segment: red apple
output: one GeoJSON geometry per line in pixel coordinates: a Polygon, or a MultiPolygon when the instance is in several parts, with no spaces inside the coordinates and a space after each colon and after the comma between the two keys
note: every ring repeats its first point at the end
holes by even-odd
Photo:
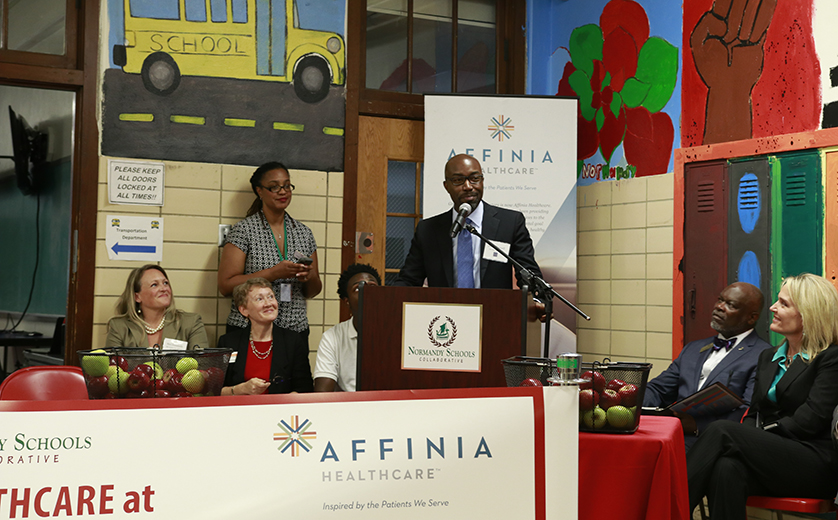
{"type": "Polygon", "coordinates": [[[528,378],[523,381],[522,382],[519,386],[526,387],[539,387],[543,386],[541,382],[536,379],[532,378],[528,378]]]}
{"type": "Polygon", "coordinates": [[[140,364],[131,372],[140,371],[148,375],[149,379],[154,379],[154,374],[155,372],[153,367],[147,364],[140,364]]]}
{"type": "Polygon", "coordinates": [[[599,393],[591,389],[588,389],[580,391],[579,396],[579,404],[580,410],[592,410],[599,402],[600,398],[599,393]]]}
{"type": "Polygon", "coordinates": [[[158,379],[154,380],[154,389],[157,390],[166,390],[167,386],[167,382],[162,379],[158,379]]]}
{"type": "Polygon", "coordinates": [[[192,393],[184,391],[181,391],[174,394],[174,397],[192,397],[193,395],[192,393]]]}
{"type": "Polygon", "coordinates": [[[177,370],[175,369],[168,369],[163,373],[162,380],[168,383],[174,375],[178,374],[177,370]]]}
{"type": "Polygon", "coordinates": [[[620,388],[618,392],[621,398],[621,404],[629,409],[637,404],[638,390],[637,386],[633,384],[627,384],[620,388]]]}
{"type": "Polygon", "coordinates": [[[619,391],[619,389],[626,385],[626,382],[622,380],[618,379],[614,379],[610,381],[609,381],[606,387],[608,389],[614,390],[615,391],[619,391]]]}
{"type": "Polygon", "coordinates": [[[606,382],[604,376],[599,372],[593,371],[587,371],[581,375],[581,379],[586,379],[592,381],[593,389],[600,393],[604,390],[606,386],[606,382]]]}
{"type": "Polygon", "coordinates": [[[138,367],[133,370],[128,377],[127,384],[130,392],[136,393],[148,389],[151,384],[151,381],[149,375],[138,367]]]}
{"type": "Polygon", "coordinates": [[[605,389],[600,396],[599,405],[604,411],[613,406],[619,405],[621,402],[621,397],[615,390],[605,389]]]}
{"type": "Polygon", "coordinates": [[[173,395],[168,390],[162,389],[157,389],[155,393],[155,397],[170,397],[173,395]]]}
{"type": "Polygon", "coordinates": [[[182,374],[176,372],[168,381],[167,388],[169,390],[173,393],[181,392],[185,390],[182,385],[182,374]]]}
{"type": "Polygon", "coordinates": [[[593,385],[591,380],[590,378],[588,379],[580,379],[579,388],[581,390],[583,390],[592,389],[593,385]]]}
{"type": "Polygon", "coordinates": [[[217,367],[211,367],[206,370],[207,387],[211,389],[216,393],[218,393],[223,385],[225,374],[224,370],[217,367]]]}
{"type": "Polygon", "coordinates": [[[128,362],[126,358],[122,356],[111,356],[110,361],[110,365],[114,365],[119,367],[128,372],[129,368],[128,362]]]}
{"type": "Polygon", "coordinates": [[[88,393],[90,397],[95,399],[102,398],[109,392],[108,383],[108,377],[104,375],[102,376],[90,378],[87,384],[88,388],[88,393]]]}

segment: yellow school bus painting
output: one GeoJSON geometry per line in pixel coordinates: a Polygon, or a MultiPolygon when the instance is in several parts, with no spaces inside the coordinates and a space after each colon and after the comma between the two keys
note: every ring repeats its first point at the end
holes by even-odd
{"type": "MultiPolygon", "coordinates": [[[[301,100],[312,103],[322,100],[328,93],[330,85],[343,85],[345,81],[345,43],[339,33],[301,28],[298,0],[124,0],[124,45],[115,45],[113,51],[114,63],[128,73],[140,74],[147,90],[159,95],[168,95],[176,90],[182,76],[195,76],[293,82],[295,92],[301,100]]],[[[315,9],[310,1],[303,5],[303,9],[315,9]]],[[[313,15],[304,13],[304,20],[313,15]]]]}

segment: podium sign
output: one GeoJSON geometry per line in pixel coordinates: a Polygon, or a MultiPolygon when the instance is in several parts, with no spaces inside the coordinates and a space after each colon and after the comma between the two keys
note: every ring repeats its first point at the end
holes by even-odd
{"type": "Polygon", "coordinates": [[[436,370],[460,372],[481,372],[482,336],[482,305],[415,303],[405,302],[403,311],[402,358],[402,369],[423,370],[436,370]]]}

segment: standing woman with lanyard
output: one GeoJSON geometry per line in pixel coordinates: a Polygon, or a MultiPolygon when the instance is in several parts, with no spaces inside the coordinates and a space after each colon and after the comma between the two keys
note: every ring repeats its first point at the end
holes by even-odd
{"type": "MultiPolygon", "coordinates": [[[[218,290],[225,296],[232,295],[233,288],[251,278],[261,277],[271,281],[279,304],[278,316],[274,322],[277,326],[301,333],[307,341],[309,329],[306,311],[306,299],[316,296],[323,289],[319,274],[315,240],[312,231],[308,227],[292,218],[287,212],[294,188],[287,168],[279,162],[269,162],[259,167],[251,176],[250,183],[256,198],[247,213],[246,218],[236,223],[228,233],[222,252],[218,273],[218,290]]],[[[248,322],[233,302],[227,322],[228,332],[234,327],[247,328],[248,322]]]]}

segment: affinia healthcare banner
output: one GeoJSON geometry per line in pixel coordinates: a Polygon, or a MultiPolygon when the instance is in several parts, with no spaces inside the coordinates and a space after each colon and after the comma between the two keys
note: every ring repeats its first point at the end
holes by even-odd
{"type": "MultiPolygon", "coordinates": [[[[553,97],[425,95],[425,148],[423,214],[426,218],[447,211],[453,205],[443,186],[445,163],[454,155],[467,154],[476,158],[481,164],[485,178],[483,200],[494,205],[523,212],[535,248],[536,258],[546,281],[571,302],[576,302],[576,199],[577,99],[553,97]]],[[[554,304],[554,316],[561,325],[555,324],[551,330],[551,353],[575,350],[576,314],[559,301],[554,304]]]]}
{"type": "Polygon", "coordinates": [[[385,520],[492,518],[571,520],[577,518],[578,442],[578,389],[574,387],[376,392],[287,396],[254,396],[42,402],[0,401],[0,518],[127,518],[224,520],[238,518],[269,519],[385,520]]]}

